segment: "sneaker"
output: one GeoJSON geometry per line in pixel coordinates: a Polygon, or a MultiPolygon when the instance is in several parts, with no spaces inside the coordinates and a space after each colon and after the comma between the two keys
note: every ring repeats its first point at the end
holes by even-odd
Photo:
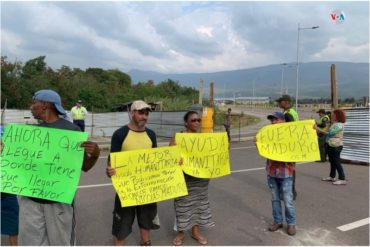
{"type": "Polygon", "coordinates": [[[275,222],[271,224],[268,228],[268,230],[272,232],[276,231],[284,226],[283,225],[282,223],[277,223],[275,222]]]}
{"type": "Polygon", "coordinates": [[[345,180],[339,180],[332,183],[334,185],[346,185],[347,183],[347,181],[345,180]]]}
{"type": "Polygon", "coordinates": [[[336,179],[331,177],[326,177],[321,179],[323,180],[321,181],[328,181],[332,182],[336,181],[336,179]]]}

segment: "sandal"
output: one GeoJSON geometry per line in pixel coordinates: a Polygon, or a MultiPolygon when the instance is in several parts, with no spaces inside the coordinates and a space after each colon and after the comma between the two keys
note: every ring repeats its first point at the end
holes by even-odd
{"type": "Polygon", "coordinates": [[[178,246],[182,245],[185,238],[185,235],[181,236],[177,236],[173,239],[172,243],[174,244],[172,245],[178,246]]]}
{"type": "Polygon", "coordinates": [[[199,244],[204,245],[208,244],[208,242],[207,238],[204,237],[199,235],[200,236],[196,236],[192,234],[191,237],[196,240],[199,244]]]}
{"type": "Polygon", "coordinates": [[[140,246],[151,246],[151,240],[149,240],[147,241],[142,243],[141,241],[140,246]]]}

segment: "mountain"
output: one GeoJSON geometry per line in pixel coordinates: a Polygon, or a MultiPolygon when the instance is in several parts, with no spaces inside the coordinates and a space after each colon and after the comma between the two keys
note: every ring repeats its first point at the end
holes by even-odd
{"type": "MultiPolygon", "coordinates": [[[[283,83],[283,91],[287,91],[290,95],[294,96],[296,91],[296,66],[294,62],[286,65],[277,64],[254,68],[229,71],[224,71],[209,73],[166,74],[150,71],[132,70],[128,73],[131,77],[133,83],[144,82],[151,80],[157,83],[170,79],[176,81],[181,85],[190,87],[199,88],[201,78],[204,82],[204,88],[205,96],[209,94],[209,83],[214,81],[216,97],[233,97],[234,94],[238,96],[268,96],[274,98],[278,97],[281,93],[281,88],[283,83]]],[[[330,68],[333,63],[336,67],[337,90],[339,98],[360,98],[369,95],[369,63],[331,62],[312,62],[308,63],[301,63],[299,67],[299,98],[331,98],[330,83],[330,68]]]]}

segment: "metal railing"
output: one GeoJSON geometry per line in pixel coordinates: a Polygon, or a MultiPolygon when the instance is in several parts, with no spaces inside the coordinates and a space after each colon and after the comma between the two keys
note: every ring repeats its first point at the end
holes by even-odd
{"type": "Polygon", "coordinates": [[[341,159],[345,160],[365,162],[365,163],[369,164],[369,148],[370,144],[369,135],[369,125],[370,121],[369,114],[369,108],[354,108],[350,109],[346,109],[346,121],[344,129],[343,148],[341,155],[341,159]]]}

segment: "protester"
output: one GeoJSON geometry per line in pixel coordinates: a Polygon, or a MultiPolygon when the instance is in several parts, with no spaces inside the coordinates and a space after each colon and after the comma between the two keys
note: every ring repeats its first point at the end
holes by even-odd
{"type": "Polygon", "coordinates": [[[18,236],[19,214],[19,207],[16,195],[1,192],[1,234],[4,235],[8,235],[9,237],[9,244],[12,246],[17,246],[18,244],[18,236]]]}
{"type": "MultiPolygon", "coordinates": [[[[63,203],[36,198],[20,196],[19,233],[19,241],[20,245],[32,245],[36,246],[43,245],[65,245],[63,246],[75,245],[75,222],[74,201],[71,205],[63,203]]],[[[62,106],[59,94],[52,90],[46,89],[38,91],[34,94],[32,99],[31,112],[35,119],[39,120],[39,126],[43,127],[68,130],[76,131],[80,131],[79,127],[59,116],[60,115],[65,115],[66,113],[62,106]]],[[[99,156],[100,152],[98,145],[92,141],[81,142],[81,147],[85,148],[84,158],[82,166],[82,170],[86,172],[94,166],[99,156]]]]}
{"type": "MultiPolygon", "coordinates": [[[[282,109],[284,114],[285,122],[288,122],[299,121],[299,117],[298,114],[291,105],[291,97],[288,95],[282,95],[282,96],[275,101],[278,102],[278,106],[282,109]]],[[[293,175],[293,196],[294,200],[295,200],[297,196],[297,192],[295,187],[296,173],[294,170],[293,175]]]]}
{"type": "MultiPolygon", "coordinates": [[[[126,238],[132,231],[132,226],[136,215],[140,231],[140,245],[151,245],[150,234],[150,229],[160,229],[159,220],[157,214],[157,203],[152,203],[138,206],[124,207],[121,203],[118,195],[116,193],[113,216],[112,233],[115,246],[123,245],[126,238]]],[[[117,152],[141,149],[147,149],[157,147],[156,135],[154,131],[145,127],[146,125],[151,108],[148,104],[140,100],[138,100],[133,102],[130,108],[130,122],[122,127],[116,130],[113,135],[111,141],[111,147],[110,152],[117,152]]],[[[113,176],[116,172],[114,168],[112,168],[109,160],[106,172],[109,177],[113,176]]]]}
{"type": "Polygon", "coordinates": [[[318,139],[320,154],[320,162],[326,162],[327,151],[326,136],[321,132],[322,131],[326,131],[325,132],[329,129],[330,125],[330,119],[325,110],[323,108],[316,112],[318,113],[320,118],[319,119],[316,124],[321,131],[318,131],[317,130],[318,139]]]}
{"type": "Polygon", "coordinates": [[[336,185],[346,185],[347,183],[345,178],[345,174],[341,162],[340,158],[340,154],[343,148],[343,144],[344,124],[346,120],[346,116],[344,111],[338,109],[333,111],[332,117],[333,119],[333,123],[330,127],[328,131],[321,130],[317,125],[316,128],[317,131],[324,134],[327,138],[328,148],[328,153],[330,164],[330,171],[329,176],[322,179],[324,181],[329,181],[336,185]],[[338,173],[338,179],[336,182],[336,170],[338,173]]]}
{"type": "Polygon", "coordinates": [[[230,143],[231,140],[230,132],[231,122],[231,108],[228,108],[227,112],[224,117],[224,124],[223,124],[227,133],[228,139],[230,143]]]}
{"type": "MultiPolygon", "coordinates": [[[[273,232],[283,227],[283,217],[281,204],[281,200],[285,201],[284,202],[285,212],[285,219],[287,223],[287,233],[292,236],[296,234],[296,217],[292,186],[293,180],[293,173],[295,169],[295,164],[290,162],[275,161],[267,159],[266,166],[267,178],[268,184],[271,190],[272,194],[272,212],[274,221],[268,228],[268,230],[273,232]]],[[[285,122],[285,118],[284,114],[279,112],[275,112],[274,114],[266,116],[270,120],[272,124],[279,124],[285,122]]]]}
{"type": "MultiPolygon", "coordinates": [[[[18,246],[18,237],[19,215],[19,206],[16,195],[7,193],[1,192],[1,235],[9,235],[9,244],[12,246],[18,246]]],[[[1,131],[1,139],[2,138],[5,128],[0,124],[1,131]]],[[[3,146],[3,142],[0,138],[0,147],[2,152],[3,146]]]]}
{"type": "MultiPolygon", "coordinates": [[[[177,246],[182,245],[185,238],[185,231],[190,230],[192,231],[191,235],[199,244],[206,245],[208,242],[207,238],[201,235],[200,231],[200,227],[211,227],[215,225],[212,219],[208,197],[208,191],[209,179],[197,178],[184,173],[184,175],[188,191],[188,195],[174,199],[174,204],[176,217],[175,222],[175,229],[177,234],[172,243],[177,246]]],[[[188,111],[184,117],[185,128],[181,133],[198,133],[200,129],[201,121],[199,114],[195,111],[188,111]]],[[[170,143],[171,146],[176,144],[174,136],[170,143]]]]}
{"type": "Polygon", "coordinates": [[[81,105],[83,101],[79,100],[75,103],[77,104],[71,109],[71,113],[73,121],[73,123],[80,127],[81,131],[84,132],[85,130],[85,120],[87,113],[87,111],[85,107],[81,105]]]}

